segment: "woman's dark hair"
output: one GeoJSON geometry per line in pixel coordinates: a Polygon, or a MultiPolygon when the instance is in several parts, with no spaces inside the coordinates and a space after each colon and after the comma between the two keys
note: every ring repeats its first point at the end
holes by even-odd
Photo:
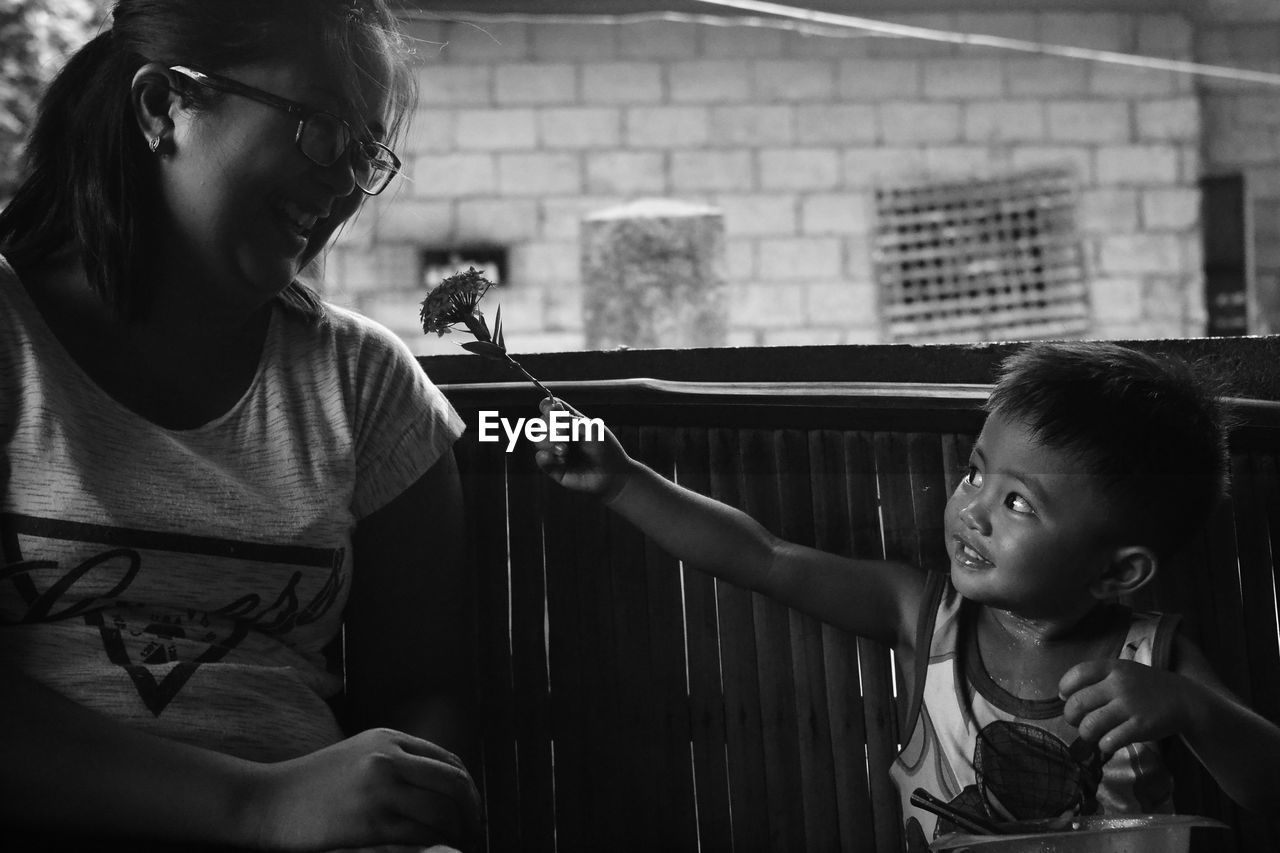
{"type": "MultiPolygon", "coordinates": [[[[396,23],[384,0],[118,0],[112,11],[113,25],[79,50],[54,79],[42,100],[26,152],[27,176],[0,217],[0,248],[17,267],[35,264],[70,246],[79,252],[89,283],[116,315],[129,320],[147,311],[149,282],[140,269],[141,247],[152,233],[160,203],[154,159],[137,127],[131,104],[132,77],[146,62],[186,65],[215,73],[239,65],[294,55],[322,57],[328,67],[352,69],[334,80],[347,102],[359,109],[368,88],[387,92],[391,115],[388,144],[394,145],[416,96],[415,82],[396,23]]],[[[314,316],[321,314],[319,299],[297,280],[280,293],[281,301],[314,316]]],[[[187,93],[196,108],[214,96],[194,86],[187,93]]]]}
{"type": "Polygon", "coordinates": [[[1226,384],[1210,369],[1169,356],[1150,355],[1116,344],[1101,342],[1031,344],[1003,361],[997,384],[986,404],[987,411],[1026,426],[1040,443],[1069,455],[1100,483],[1126,536],[1166,557],[1200,529],[1226,491],[1229,467],[1228,438],[1230,420],[1221,398],[1226,384]]]}

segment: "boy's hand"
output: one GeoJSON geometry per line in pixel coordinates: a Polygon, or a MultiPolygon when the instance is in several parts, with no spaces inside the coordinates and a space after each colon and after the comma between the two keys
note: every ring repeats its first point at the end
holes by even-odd
{"type": "MultiPolygon", "coordinates": [[[[535,461],[546,474],[563,487],[595,495],[607,503],[621,491],[627,480],[632,461],[606,426],[602,440],[589,440],[592,434],[591,430],[583,430],[586,439],[574,442],[556,442],[548,438],[534,443],[536,450],[535,461]]],[[[575,421],[586,417],[560,399],[544,398],[540,404],[540,411],[549,424],[550,413],[554,410],[570,412],[575,421]]]]}
{"type": "Polygon", "coordinates": [[[1064,719],[1077,728],[1082,739],[1097,744],[1105,759],[1125,745],[1146,741],[1156,741],[1184,731],[1190,723],[1186,693],[1189,684],[1183,676],[1127,660],[1102,659],[1083,662],[1070,669],[1059,682],[1059,696],[1065,700],[1064,719]]]}

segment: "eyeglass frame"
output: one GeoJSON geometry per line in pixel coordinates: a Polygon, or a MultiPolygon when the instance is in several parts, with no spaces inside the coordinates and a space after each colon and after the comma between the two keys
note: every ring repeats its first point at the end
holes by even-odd
{"type": "Polygon", "coordinates": [[[359,179],[354,182],[364,195],[373,196],[379,195],[400,171],[402,163],[395,153],[386,145],[368,138],[362,140],[354,131],[346,120],[328,111],[315,109],[229,78],[176,64],[168,69],[179,74],[198,84],[219,91],[244,97],[299,117],[294,141],[299,152],[311,162],[322,167],[329,167],[351,153],[352,146],[371,147],[380,155],[385,156],[387,160],[371,157],[363,151],[358,152],[373,166],[372,174],[386,173],[387,177],[379,188],[372,191],[360,185],[359,179]],[[303,150],[302,143],[303,130],[308,120],[315,115],[324,115],[340,123],[347,131],[349,138],[347,146],[329,163],[320,162],[303,150]]]}

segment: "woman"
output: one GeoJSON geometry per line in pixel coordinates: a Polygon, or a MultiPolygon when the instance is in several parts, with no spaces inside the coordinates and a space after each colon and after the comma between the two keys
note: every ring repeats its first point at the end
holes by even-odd
{"type": "Polygon", "coordinates": [[[451,448],[462,422],[394,335],[365,319],[319,301],[297,278],[365,198],[386,188],[400,166],[390,147],[414,99],[412,76],[384,0],[118,0],[111,27],[77,53],[48,90],[28,150],[29,176],[0,217],[0,659],[0,822],[44,841],[53,834],[136,839],[287,850],[475,843],[480,799],[459,755],[473,757],[470,589],[459,554],[460,496],[451,448]]]}

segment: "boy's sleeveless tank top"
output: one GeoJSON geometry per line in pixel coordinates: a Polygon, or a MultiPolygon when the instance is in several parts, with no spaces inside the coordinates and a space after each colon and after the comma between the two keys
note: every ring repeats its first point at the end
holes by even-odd
{"type": "MultiPolygon", "coordinates": [[[[1172,813],[1172,780],[1157,744],[1148,742],[1124,747],[1106,760],[1075,745],[1077,731],[1064,720],[1062,700],[1023,700],[1009,693],[994,682],[982,663],[971,621],[973,609],[952,587],[945,572],[931,578],[924,606],[918,631],[917,649],[929,648],[927,665],[916,671],[915,692],[907,722],[909,735],[890,772],[901,796],[908,852],[925,851],[930,840],[957,828],[909,802],[912,791],[921,787],[944,801],[998,820],[1036,819],[1076,814],[1172,813]]],[[[1129,628],[1112,657],[1167,669],[1178,616],[1127,610],[1129,628]]]]}

